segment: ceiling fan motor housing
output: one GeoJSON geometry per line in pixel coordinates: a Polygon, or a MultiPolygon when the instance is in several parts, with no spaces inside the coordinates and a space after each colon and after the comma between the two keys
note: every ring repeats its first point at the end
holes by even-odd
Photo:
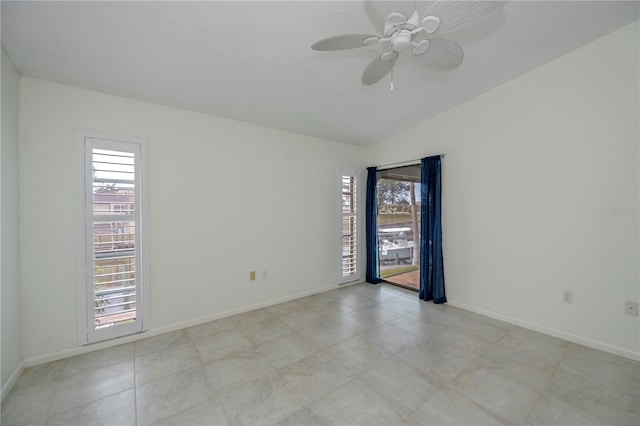
{"type": "Polygon", "coordinates": [[[409,30],[404,29],[399,31],[391,41],[393,51],[399,51],[403,50],[407,48],[411,45],[412,36],[409,30]]]}

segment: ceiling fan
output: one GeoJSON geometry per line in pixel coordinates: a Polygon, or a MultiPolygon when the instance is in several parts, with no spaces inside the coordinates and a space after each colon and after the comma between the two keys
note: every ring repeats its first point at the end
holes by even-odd
{"type": "Polygon", "coordinates": [[[478,1],[438,0],[421,17],[415,8],[411,16],[398,12],[392,12],[386,17],[382,36],[366,34],[351,34],[332,37],[315,42],[310,48],[317,51],[333,51],[351,49],[384,43],[388,50],[373,60],[364,70],[361,80],[364,85],[372,85],[379,81],[393,69],[400,52],[411,48],[413,60],[426,68],[438,71],[446,71],[454,69],[462,63],[464,55],[463,50],[456,42],[436,36],[467,28],[492,15],[500,10],[507,4],[509,0],[478,1]]]}

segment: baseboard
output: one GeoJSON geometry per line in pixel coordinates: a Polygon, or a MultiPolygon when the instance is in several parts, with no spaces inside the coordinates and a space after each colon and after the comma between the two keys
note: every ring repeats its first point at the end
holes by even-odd
{"type": "Polygon", "coordinates": [[[640,361],[640,352],[635,352],[631,350],[591,339],[556,329],[546,327],[538,324],[525,321],[512,317],[504,315],[491,311],[465,304],[452,301],[448,301],[448,305],[486,316],[495,319],[499,320],[524,328],[544,334],[560,338],[575,343],[617,355],[634,360],[640,361]]]}
{"type": "Polygon", "coordinates": [[[5,397],[8,395],[22,373],[25,367],[24,361],[21,361],[9,378],[9,380],[2,386],[0,398],[0,402],[4,401],[5,397]]]}
{"type": "Polygon", "coordinates": [[[23,361],[24,367],[30,367],[95,351],[139,340],[198,325],[212,321],[243,313],[257,309],[263,308],[317,294],[343,287],[335,285],[307,291],[284,297],[221,312],[196,319],[161,327],[146,330],[140,333],[97,343],[88,345],[80,346],[57,352],[39,356],[28,358],[23,361]]]}

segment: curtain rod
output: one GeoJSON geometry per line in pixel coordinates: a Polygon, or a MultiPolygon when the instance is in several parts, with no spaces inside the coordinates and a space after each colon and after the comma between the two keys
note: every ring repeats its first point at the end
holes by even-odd
{"type": "MultiPolygon", "coordinates": [[[[406,160],[408,161],[394,163],[378,166],[375,168],[378,170],[382,170],[401,167],[408,166],[417,165],[421,164],[421,157],[420,159],[406,160]]],[[[433,154],[435,155],[425,156],[428,157],[435,156],[439,156],[442,158],[446,155],[444,154],[433,154]]]]}

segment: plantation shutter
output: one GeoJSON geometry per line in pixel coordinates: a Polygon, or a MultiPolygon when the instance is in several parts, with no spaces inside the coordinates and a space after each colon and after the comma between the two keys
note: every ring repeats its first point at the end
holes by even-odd
{"type": "Polygon", "coordinates": [[[357,200],[357,177],[355,173],[353,174],[343,174],[341,178],[341,197],[342,201],[341,216],[342,228],[341,251],[342,253],[341,282],[355,281],[359,278],[358,257],[357,210],[358,209],[357,200]]]}
{"type": "Polygon", "coordinates": [[[141,252],[141,190],[140,144],[86,138],[85,146],[86,206],[86,220],[87,264],[86,268],[87,286],[87,342],[97,341],[142,331],[141,303],[142,273],[141,252]]]}

